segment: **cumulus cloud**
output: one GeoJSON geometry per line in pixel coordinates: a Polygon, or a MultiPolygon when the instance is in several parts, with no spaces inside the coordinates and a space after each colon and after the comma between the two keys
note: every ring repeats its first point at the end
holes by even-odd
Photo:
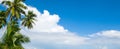
{"type": "MultiPolygon", "coordinates": [[[[25,29],[21,30],[24,32],[29,32],[29,33],[25,35],[27,35],[31,38],[31,42],[34,46],[35,44],[33,43],[36,43],[36,47],[38,45],[40,45],[46,49],[49,49],[43,46],[47,46],[45,45],[51,46],[48,48],[55,49],[67,49],[65,48],[69,49],[67,48],[72,49],[89,49],[87,48],[79,47],[84,45],[84,47],[93,47],[90,49],[108,49],[105,47],[101,47],[104,45],[110,47],[116,47],[114,46],[109,46],[107,45],[112,45],[112,44],[116,45],[116,44],[120,45],[120,44],[119,40],[120,41],[119,37],[120,31],[113,30],[103,31],[86,36],[88,37],[78,36],[79,35],[72,33],[74,32],[71,32],[66,29],[64,29],[64,27],[59,25],[58,23],[60,19],[59,15],[55,14],[51,15],[47,10],[44,10],[43,13],[39,12],[35,7],[28,6],[28,9],[33,11],[37,13],[37,18],[36,16],[37,21],[36,21],[33,29],[29,31],[25,29]]],[[[36,48],[38,49],[41,47],[36,48]]]]}
{"type": "Polygon", "coordinates": [[[112,38],[120,38],[120,31],[114,30],[109,30],[107,31],[102,31],[95,34],[90,35],[91,37],[98,36],[102,36],[112,38]]]}
{"type": "Polygon", "coordinates": [[[114,30],[108,30],[106,31],[102,31],[88,36],[92,37],[91,38],[89,41],[92,43],[105,45],[106,43],[106,45],[109,44],[120,44],[119,40],[120,42],[120,31],[114,30]]]}
{"type": "Polygon", "coordinates": [[[64,29],[63,26],[58,25],[58,22],[60,18],[58,15],[54,14],[55,15],[50,15],[48,11],[46,10],[44,10],[44,13],[40,15],[37,14],[37,19],[36,17],[37,21],[35,23],[34,27],[32,31],[41,32],[67,32],[69,30],[64,29]],[[38,26],[39,26],[39,27],[38,28],[38,26]]]}
{"type": "Polygon", "coordinates": [[[119,48],[120,42],[119,43],[120,39],[119,37],[120,31],[114,30],[108,30],[104,31],[100,31],[100,32],[89,35],[88,35],[90,39],[87,41],[88,44],[94,46],[92,45],[96,45],[96,47],[102,47],[99,49],[119,49],[120,47],[119,48]],[[103,47],[104,46],[106,47],[103,47]]]}
{"type": "Polygon", "coordinates": [[[43,43],[50,43],[53,44],[51,43],[60,44],[73,45],[80,44],[84,43],[84,40],[89,38],[81,37],[80,37],[75,34],[70,32],[66,29],[64,29],[64,27],[59,25],[58,23],[60,19],[59,15],[55,14],[51,15],[50,14],[47,10],[43,10],[45,11],[42,13],[38,11],[35,7],[27,6],[28,8],[29,9],[25,11],[32,10],[35,14],[36,12],[37,18],[36,16],[36,21],[34,26],[33,29],[32,29],[29,31],[27,29],[23,29],[22,32],[26,32],[30,32],[28,36],[30,36],[31,40],[37,40],[37,43],[39,41],[43,43]]]}

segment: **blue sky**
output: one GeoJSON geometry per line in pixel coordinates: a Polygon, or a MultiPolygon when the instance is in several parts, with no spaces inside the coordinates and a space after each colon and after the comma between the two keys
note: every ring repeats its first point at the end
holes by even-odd
{"type": "MultiPolygon", "coordinates": [[[[29,44],[25,44],[25,48],[28,49],[120,49],[120,21],[120,5],[119,0],[26,0],[25,3],[22,3],[28,7],[29,8],[24,11],[27,12],[29,11],[27,10],[31,10],[37,15],[36,19],[35,24],[33,29],[29,30],[21,26],[21,33],[25,34],[27,37],[28,35],[31,40],[31,41],[29,44]]],[[[0,30],[0,31],[3,34],[6,28],[4,28],[0,30]]],[[[2,8],[0,5],[0,9],[4,9],[3,5],[2,8]]],[[[0,0],[1,3],[2,0],[0,0]]],[[[0,36],[1,38],[1,34],[0,36]]]]}
{"type": "Polygon", "coordinates": [[[119,3],[120,1],[118,0],[28,0],[30,1],[26,1],[26,4],[36,7],[39,11],[47,10],[52,14],[59,14],[59,15],[61,19],[59,23],[59,24],[63,26],[67,29],[68,29],[73,32],[77,32],[77,34],[81,34],[83,35],[88,34],[95,33],[99,31],[106,30],[120,30],[120,21],[119,23],[120,19],[119,20],[120,16],[120,3],[119,3]]]}

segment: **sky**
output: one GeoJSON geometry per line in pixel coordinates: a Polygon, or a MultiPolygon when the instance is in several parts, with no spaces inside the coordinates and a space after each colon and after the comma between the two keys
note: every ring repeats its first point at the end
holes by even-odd
{"type": "Polygon", "coordinates": [[[60,25],[64,26],[64,28],[68,29],[73,32],[79,32],[79,34],[89,34],[104,30],[112,30],[112,29],[116,30],[120,30],[120,22],[119,24],[120,18],[119,20],[120,16],[119,18],[120,14],[119,15],[120,11],[120,5],[119,7],[120,3],[119,3],[120,1],[118,0],[38,0],[40,1],[34,0],[28,0],[30,1],[26,1],[26,4],[33,6],[37,8],[38,8],[39,11],[47,10],[52,14],[57,14],[59,15],[61,19],[59,23],[60,25]]]}
{"type": "MultiPolygon", "coordinates": [[[[24,45],[26,49],[120,49],[120,21],[120,5],[119,0],[26,0],[25,3],[22,3],[28,7],[28,9],[24,11],[28,12],[28,10],[32,10],[35,14],[36,12],[37,18],[36,16],[37,21],[35,21],[35,24],[33,29],[29,30],[21,26],[22,29],[21,32],[26,35],[30,37],[31,41],[30,43],[24,45]]],[[[0,32],[4,33],[5,28],[2,28],[0,32]]],[[[1,5],[0,9],[4,9],[3,5],[2,7],[1,5]]],[[[0,1],[1,2],[2,0],[0,1]]]]}

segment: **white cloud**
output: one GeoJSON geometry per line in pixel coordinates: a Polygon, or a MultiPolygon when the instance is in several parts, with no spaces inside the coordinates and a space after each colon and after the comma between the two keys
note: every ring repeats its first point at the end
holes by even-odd
{"type": "MultiPolygon", "coordinates": [[[[64,29],[64,27],[59,25],[58,23],[60,19],[59,15],[54,14],[52,15],[46,10],[45,9],[43,13],[39,12],[36,8],[31,6],[27,6],[28,8],[28,10],[32,10],[35,13],[37,13],[37,21],[36,21],[33,29],[29,31],[27,29],[23,29],[22,32],[30,32],[25,34],[28,35],[31,39],[31,43],[34,47],[35,45],[37,46],[39,45],[44,47],[44,49],[48,49],[46,45],[51,46],[48,48],[55,49],[82,49],[80,48],[85,49],[89,49],[87,48],[86,48],[79,47],[84,45],[86,47],[94,47],[92,48],[90,49],[107,49],[107,47],[103,47],[100,46],[105,45],[106,46],[114,44],[120,44],[119,40],[120,42],[120,39],[117,37],[120,37],[119,34],[120,36],[120,31],[112,30],[104,31],[100,32],[90,35],[88,35],[88,37],[79,36],[75,34],[74,33],[69,31],[66,29],[64,29]],[[101,48],[100,48],[98,47],[102,47],[101,48]]],[[[39,47],[37,47],[37,49],[41,48],[39,47]]]]}
{"type": "Polygon", "coordinates": [[[109,49],[105,46],[100,49],[109,49]]]}
{"type": "Polygon", "coordinates": [[[36,19],[38,20],[36,21],[34,27],[32,31],[41,32],[67,32],[67,30],[63,28],[63,27],[57,24],[59,20],[60,19],[58,15],[54,14],[55,15],[50,15],[48,11],[46,10],[44,10],[44,13],[40,15],[38,15],[36,19]],[[39,26],[39,27],[38,28],[38,26],[39,26]]]}
{"type": "MultiPolygon", "coordinates": [[[[47,10],[46,11],[45,9],[43,14],[39,12],[36,8],[30,6],[26,6],[28,7],[28,10],[32,10],[35,14],[36,12],[37,18],[36,17],[37,21],[35,23],[34,28],[29,31],[33,33],[29,33],[28,37],[29,35],[31,39],[31,40],[35,40],[39,41],[43,43],[49,43],[64,44],[73,45],[80,44],[84,43],[84,40],[88,38],[86,38],[77,36],[77,35],[72,33],[65,29],[64,28],[63,26],[58,25],[58,23],[60,19],[60,17],[59,16],[55,14],[51,15],[50,14],[47,10]]],[[[24,32],[24,30],[21,31],[24,32]]]]}
{"type": "MultiPolygon", "coordinates": [[[[77,48],[75,49],[80,49],[79,47],[82,45],[88,45],[95,48],[92,49],[106,49],[106,47],[98,48],[99,47],[103,45],[107,46],[109,45],[116,44],[120,44],[119,40],[120,42],[120,39],[117,37],[119,37],[120,31],[112,30],[104,31],[100,32],[90,35],[88,35],[88,37],[79,36],[75,34],[74,33],[69,31],[66,29],[64,29],[64,27],[59,25],[58,23],[60,19],[59,15],[54,14],[52,15],[46,10],[45,9],[43,13],[41,13],[34,7],[28,6],[28,9],[31,10],[35,11],[37,14],[37,19],[36,17],[37,21],[35,23],[34,27],[30,32],[28,35],[31,39],[31,43],[34,44],[32,43],[38,42],[35,44],[39,45],[43,44],[48,45],[52,47],[51,45],[54,45],[54,48],[57,47],[56,49],[60,49],[58,48],[65,49],[61,47],[63,47],[67,45],[68,47],[66,48],[72,49],[77,48]]],[[[47,49],[49,48],[44,48],[47,49]]]]}
{"type": "MultiPolygon", "coordinates": [[[[28,8],[29,9],[24,11],[28,12],[28,10],[30,10],[34,12],[34,14],[35,12],[37,16],[36,19],[38,21],[35,21],[35,25],[34,25],[33,29],[32,29],[29,31],[28,30],[23,28],[21,31],[21,32],[25,32],[23,33],[24,34],[25,34],[30,37],[31,41],[31,44],[34,45],[41,45],[41,42],[44,46],[44,44],[57,45],[61,46],[64,45],[73,45],[71,46],[79,45],[83,44],[85,41],[86,40],[90,38],[82,37],[81,37],[71,32],[70,32],[66,29],[64,29],[64,27],[59,25],[58,23],[60,19],[59,15],[55,14],[51,15],[47,10],[44,10],[43,13],[39,12],[37,9],[37,8],[31,6],[27,6],[28,8]],[[30,33],[25,33],[26,32],[28,32],[30,33]],[[37,43],[35,44],[32,43],[37,43]]],[[[38,49],[41,47],[37,48],[38,49]]]]}
{"type": "Polygon", "coordinates": [[[106,31],[102,31],[95,34],[89,35],[92,36],[102,36],[112,38],[110,37],[115,38],[120,38],[120,31],[114,30],[110,30],[106,31]]]}
{"type": "Polygon", "coordinates": [[[55,14],[51,15],[50,14],[47,10],[44,10],[44,13],[42,15],[35,7],[27,6],[28,8],[29,9],[25,11],[27,12],[29,10],[34,12],[34,14],[35,12],[37,16],[36,19],[37,19],[35,23],[34,28],[33,27],[32,31],[37,32],[67,32],[68,30],[66,28],[65,30],[63,26],[58,25],[58,23],[60,19],[60,17],[59,16],[55,14]],[[38,28],[38,26],[39,26],[39,27],[38,28]]]}
{"type": "Polygon", "coordinates": [[[106,30],[108,31],[103,31],[90,35],[89,35],[91,39],[90,38],[89,43],[94,44],[92,43],[96,44],[100,44],[104,45],[111,44],[120,44],[119,40],[120,42],[120,31],[114,30],[106,30]]]}

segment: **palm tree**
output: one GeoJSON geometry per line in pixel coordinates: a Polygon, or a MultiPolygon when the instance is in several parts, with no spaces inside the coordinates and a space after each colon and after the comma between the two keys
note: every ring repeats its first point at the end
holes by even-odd
{"type": "Polygon", "coordinates": [[[28,37],[25,36],[20,33],[16,33],[13,37],[14,41],[15,42],[13,42],[16,48],[19,47],[23,48],[23,45],[22,47],[21,43],[25,43],[30,41],[28,37]]]}
{"type": "Polygon", "coordinates": [[[4,49],[8,48],[6,49],[24,49],[21,43],[25,43],[30,42],[29,38],[24,35],[23,36],[20,32],[19,34],[20,29],[15,21],[12,21],[12,25],[10,22],[7,26],[8,28],[7,29],[7,33],[6,31],[3,37],[1,42],[0,43],[1,47],[0,45],[0,48],[4,49]]]}
{"type": "Polygon", "coordinates": [[[9,6],[8,7],[6,11],[6,13],[7,17],[10,13],[11,14],[10,17],[10,19],[20,19],[21,17],[21,13],[24,14],[25,14],[24,10],[22,9],[27,9],[27,7],[20,2],[23,2],[23,0],[14,0],[13,2],[9,1],[3,1],[2,4],[7,5],[5,6],[9,6]]]}
{"type": "Polygon", "coordinates": [[[0,42],[0,49],[24,49],[22,45],[22,43],[30,42],[29,38],[24,35],[23,36],[20,32],[21,29],[20,26],[23,25],[23,26],[29,28],[27,29],[31,29],[33,26],[33,24],[36,16],[35,13],[34,15],[32,11],[28,11],[27,15],[24,10],[25,9],[26,9],[28,8],[21,3],[25,1],[26,0],[14,0],[13,2],[9,1],[4,1],[1,3],[7,6],[7,10],[5,11],[0,12],[0,28],[5,27],[3,26],[7,26],[7,29],[4,35],[3,36],[1,41],[0,42]],[[18,21],[22,21],[22,24],[18,24],[21,23],[18,21]],[[24,17],[20,15],[23,14],[24,16],[24,17]]]}
{"type": "Polygon", "coordinates": [[[25,28],[26,27],[30,29],[33,28],[33,24],[36,16],[32,11],[28,11],[28,13],[25,18],[23,18],[22,24],[25,28]]]}

